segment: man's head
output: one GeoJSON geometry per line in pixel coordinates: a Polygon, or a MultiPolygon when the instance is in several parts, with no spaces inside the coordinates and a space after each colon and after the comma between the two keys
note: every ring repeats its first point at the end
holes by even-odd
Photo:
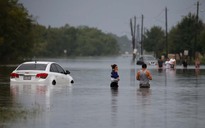
{"type": "Polygon", "coordinates": [[[147,67],[148,66],[144,63],[143,65],[142,63],[142,68],[146,69],[147,67]]]}

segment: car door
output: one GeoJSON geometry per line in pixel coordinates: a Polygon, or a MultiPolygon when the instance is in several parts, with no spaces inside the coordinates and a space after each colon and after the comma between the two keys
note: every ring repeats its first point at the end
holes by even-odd
{"type": "Polygon", "coordinates": [[[52,72],[52,76],[55,80],[57,84],[58,82],[58,84],[62,82],[62,78],[61,75],[58,70],[56,64],[52,63],[54,64],[51,64],[50,69],[51,74],[52,72]]]}
{"type": "Polygon", "coordinates": [[[60,65],[56,64],[55,65],[58,71],[60,80],[61,80],[61,83],[67,83],[68,82],[68,78],[66,74],[65,75],[65,71],[60,65]]]}

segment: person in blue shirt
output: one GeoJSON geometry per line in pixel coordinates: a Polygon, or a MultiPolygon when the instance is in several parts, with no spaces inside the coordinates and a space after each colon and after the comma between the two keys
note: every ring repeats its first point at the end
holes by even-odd
{"type": "Polygon", "coordinates": [[[110,87],[114,88],[118,88],[119,84],[118,86],[118,82],[120,79],[119,80],[118,70],[118,66],[116,64],[112,64],[114,65],[111,65],[112,70],[111,75],[111,82],[110,87]]]}

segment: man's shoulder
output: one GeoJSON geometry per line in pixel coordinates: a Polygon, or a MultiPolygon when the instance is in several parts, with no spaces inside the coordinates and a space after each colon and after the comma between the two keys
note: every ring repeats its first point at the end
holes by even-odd
{"type": "Polygon", "coordinates": [[[143,70],[138,70],[137,73],[139,73],[143,70]]]}

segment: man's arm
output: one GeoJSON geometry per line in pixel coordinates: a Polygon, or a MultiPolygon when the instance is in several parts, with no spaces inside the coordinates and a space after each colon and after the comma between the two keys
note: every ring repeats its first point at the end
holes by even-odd
{"type": "Polygon", "coordinates": [[[152,80],[152,76],[150,72],[149,72],[147,69],[146,74],[148,78],[148,79],[152,80]]]}
{"type": "Polygon", "coordinates": [[[137,80],[140,80],[140,72],[138,70],[136,77],[137,80]]]}

